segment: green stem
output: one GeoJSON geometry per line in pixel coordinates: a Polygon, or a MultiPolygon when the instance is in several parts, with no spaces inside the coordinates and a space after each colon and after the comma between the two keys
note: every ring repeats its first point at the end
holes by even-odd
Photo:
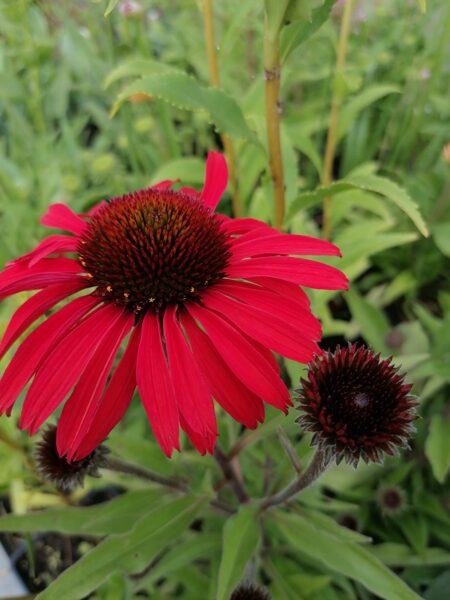
{"type": "MultiPolygon", "coordinates": [[[[337,133],[341,104],[341,91],[335,83],[332,96],[329,127],[326,142],[322,180],[322,185],[327,186],[331,183],[337,138],[337,133]]],[[[349,36],[354,0],[348,0],[345,2],[340,32],[335,69],[335,82],[342,76],[345,68],[345,62],[349,36]]],[[[322,233],[324,239],[329,239],[331,230],[331,197],[324,198],[323,213],[323,226],[322,233]]]]}

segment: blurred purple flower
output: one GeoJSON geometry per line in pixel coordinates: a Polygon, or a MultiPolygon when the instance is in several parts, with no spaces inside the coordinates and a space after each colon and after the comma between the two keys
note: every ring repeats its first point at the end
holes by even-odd
{"type": "Polygon", "coordinates": [[[125,16],[130,16],[142,13],[142,7],[140,3],[134,0],[124,0],[118,4],[118,8],[120,13],[125,16]]]}

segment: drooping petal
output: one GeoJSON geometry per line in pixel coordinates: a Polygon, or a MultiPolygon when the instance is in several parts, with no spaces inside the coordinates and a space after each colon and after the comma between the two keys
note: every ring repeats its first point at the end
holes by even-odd
{"type": "Polygon", "coordinates": [[[271,365],[231,324],[212,311],[193,303],[188,303],[186,307],[192,317],[200,322],[218,352],[234,374],[255,394],[266,402],[285,411],[286,405],[290,402],[288,390],[271,365]]]}
{"type": "Polygon", "coordinates": [[[222,229],[230,235],[238,235],[247,233],[256,229],[259,230],[266,230],[270,232],[274,230],[267,223],[251,218],[245,218],[233,219],[224,215],[220,215],[220,219],[222,224],[222,229]]]}
{"type": "Polygon", "coordinates": [[[22,390],[30,379],[40,364],[54,346],[70,329],[79,319],[99,303],[99,299],[91,296],[85,296],[74,300],[50,317],[32,332],[19,347],[0,381],[0,413],[9,410],[22,390]]]}
{"type": "Polygon", "coordinates": [[[19,292],[28,290],[41,289],[50,285],[66,281],[74,281],[79,279],[75,275],[83,271],[81,266],[77,261],[67,258],[52,258],[50,259],[43,259],[36,265],[29,267],[26,264],[20,263],[10,266],[0,273],[0,299],[19,292]]]}
{"type": "Polygon", "coordinates": [[[315,340],[321,339],[321,325],[317,318],[306,308],[303,302],[299,302],[296,296],[288,295],[281,295],[263,287],[242,281],[224,280],[215,285],[214,290],[222,292],[249,305],[255,307],[258,311],[262,311],[281,319],[289,323],[295,328],[299,328],[306,335],[315,340]]]}
{"type": "Polygon", "coordinates": [[[63,299],[79,291],[85,287],[85,283],[80,277],[73,281],[52,285],[41,291],[36,294],[19,307],[11,318],[0,345],[0,360],[11,346],[27,328],[41,316],[63,299]]]}
{"type": "Polygon", "coordinates": [[[292,234],[282,234],[274,232],[273,235],[261,237],[245,240],[241,238],[234,239],[232,244],[233,260],[267,254],[272,255],[304,255],[341,256],[340,250],[333,244],[327,241],[308,236],[292,234]]]}
{"type": "Polygon", "coordinates": [[[267,276],[281,279],[316,289],[322,289],[335,290],[348,288],[348,280],[342,272],[335,268],[319,262],[287,256],[274,256],[270,257],[259,257],[241,261],[230,264],[227,268],[227,275],[231,277],[247,279],[259,276],[267,276]]]}
{"type": "Polygon", "coordinates": [[[66,204],[57,203],[49,206],[47,211],[43,216],[40,221],[42,225],[52,228],[61,229],[72,233],[76,235],[83,233],[87,226],[86,222],[78,215],[71,210],[66,204]]]}
{"type": "Polygon", "coordinates": [[[152,185],[149,189],[162,191],[170,189],[173,185],[179,181],[179,179],[174,179],[176,180],[164,180],[156,184],[152,185]]]}
{"type": "Polygon", "coordinates": [[[136,370],[137,386],[153,432],[164,453],[170,457],[174,449],[179,450],[179,423],[178,408],[166,358],[164,353],[159,316],[149,310],[143,318],[141,336],[137,360],[136,370]]]}
{"type": "Polygon", "coordinates": [[[310,299],[304,290],[300,288],[298,284],[272,277],[261,277],[253,277],[248,280],[249,282],[258,284],[274,292],[278,295],[289,297],[305,307],[309,309],[310,305],[310,299]]]}
{"type": "Polygon", "coordinates": [[[237,378],[223,361],[208,337],[197,325],[192,317],[185,310],[179,318],[189,339],[194,357],[198,365],[202,370],[211,393],[224,410],[236,420],[249,428],[255,428],[258,422],[264,422],[264,407],[262,401],[237,378]]]}
{"type": "Polygon", "coordinates": [[[19,263],[27,263],[30,268],[42,259],[54,253],[76,252],[78,245],[78,241],[76,237],[74,237],[63,235],[54,235],[46,238],[39,243],[35,249],[28,253],[9,263],[7,266],[12,266],[19,263]]]}
{"type": "Polygon", "coordinates": [[[210,432],[205,432],[204,434],[200,434],[193,430],[180,412],[180,424],[182,429],[186,434],[194,446],[201,455],[205,455],[207,453],[212,454],[214,450],[217,435],[213,434],[210,432]]]}
{"type": "Polygon", "coordinates": [[[246,332],[249,336],[255,339],[260,343],[285,357],[307,364],[317,351],[318,347],[310,338],[305,337],[301,330],[291,322],[286,322],[266,312],[260,310],[255,306],[250,306],[234,300],[211,288],[201,299],[205,306],[223,315],[230,321],[246,332]]]}
{"type": "Polygon", "coordinates": [[[200,195],[200,199],[205,205],[214,211],[227,186],[228,178],[228,171],[226,162],[224,157],[222,154],[215,152],[209,152],[206,163],[206,172],[204,185],[200,195]]]}
{"type": "Polygon", "coordinates": [[[180,414],[183,418],[189,430],[209,441],[217,436],[217,427],[212,398],[204,379],[203,375],[196,363],[178,322],[175,308],[171,307],[165,310],[163,322],[167,353],[171,376],[180,414]]]}
{"type": "Polygon", "coordinates": [[[79,446],[74,456],[75,460],[80,460],[92,452],[109,434],[123,417],[132,399],[136,386],[136,362],[140,341],[141,327],[134,327],[123,355],[114,371],[112,376],[101,399],[89,428],[79,446]]]}
{"type": "Polygon", "coordinates": [[[56,345],[46,358],[44,363],[40,365],[24,401],[19,425],[21,429],[29,429],[31,436],[53,412],[64,399],[76,383],[91,359],[99,345],[120,317],[123,312],[113,304],[101,306],[78,324],[56,345]]]}
{"type": "Polygon", "coordinates": [[[122,312],[119,318],[98,346],[96,351],[91,360],[82,374],[71,395],[65,404],[58,422],[56,443],[59,456],[67,456],[67,460],[72,460],[83,438],[89,429],[95,414],[99,400],[114,362],[115,357],[122,342],[131,329],[134,319],[134,314],[122,312]]]}

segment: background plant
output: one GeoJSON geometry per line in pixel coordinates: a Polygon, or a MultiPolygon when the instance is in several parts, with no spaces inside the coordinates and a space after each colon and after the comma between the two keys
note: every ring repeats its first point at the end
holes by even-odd
{"type": "MultiPolygon", "coordinates": [[[[44,233],[37,221],[49,202],[63,200],[80,212],[99,200],[167,178],[180,177],[188,185],[201,186],[204,152],[228,139],[236,156],[236,183],[219,208],[231,215],[237,188],[240,214],[274,222],[274,191],[267,132],[264,71],[279,69],[280,126],[280,153],[283,167],[284,227],[291,232],[321,235],[323,201],[328,200],[330,237],[344,252],[339,265],[352,280],[351,292],[341,296],[322,293],[312,296],[314,309],[324,324],[324,347],[352,339],[363,340],[407,369],[421,399],[419,429],[411,451],[381,467],[332,468],[289,507],[259,521],[252,504],[231,515],[209,502],[214,497],[235,512],[239,504],[215,462],[185,451],[168,462],[154,443],[137,402],[129,409],[126,425],[107,440],[114,455],[181,483],[188,476],[192,492],[185,496],[141,479],[106,471],[101,481],[86,480],[86,488],[66,497],[39,481],[33,467],[29,441],[17,434],[14,417],[0,423],[1,491],[12,513],[1,521],[1,530],[21,532],[30,558],[37,552],[40,531],[53,530],[70,536],[75,555],[85,557],[41,597],[79,598],[95,589],[97,598],[129,598],[144,590],[151,598],[225,598],[244,573],[261,576],[275,598],[370,598],[372,592],[387,598],[404,598],[382,563],[390,567],[421,596],[444,599],[449,580],[450,518],[448,514],[450,449],[449,441],[450,299],[448,267],[450,231],[449,168],[441,149],[450,139],[449,71],[450,6],[434,0],[423,15],[416,1],[353,2],[344,62],[335,62],[342,43],[342,2],[332,9],[333,2],[217,2],[213,4],[218,82],[212,74],[204,39],[205,5],[194,1],[136,2],[136,12],[124,10],[125,2],[43,2],[2,0],[0,7],[0,206],[2,263],[30,249],[44,233]],[[83,508],[76,506],[88,494],[112,484],[128,491],[108,504],[83,508]],[[402,513],[390,515],[380,503],[380,484],[399,487],[405,499],[402,513]],[[324,165],[332,105],[339,108],[331,163],[324,165]],[[263,49],[270,36],[272,64],[265,62],[263,49]]],[[[295,475],[294,455],[303,467],[310,457],[309,437],[300,434],[293,410],[287,418],[269,414],[266,423],[254,432],[243,432],[229,419],[219,416],[221,446],[242,474],[248,494],[255,498],[280,489],[295,475]]],[[[304,367],[285,360],[286,375],[295,387],[304,367]]],[[[6,326],[15,301],[1,303],[1,328],[6,326]]],[[[34,584],[42,589],[56,573],[46,572],[34,584]]],[[[70,563],[65,557],[57,571],[70,563]]]]}

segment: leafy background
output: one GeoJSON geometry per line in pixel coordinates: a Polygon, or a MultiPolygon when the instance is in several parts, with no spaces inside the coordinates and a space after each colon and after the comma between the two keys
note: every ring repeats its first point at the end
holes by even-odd
{"type": "MultiPolygon", "coordinates": [[[[16,415],[0,421],[0,493],[6,515],[0,521],[3,538],[32,591],[44,590],[38,598],[76,600],[91,594],[102,600],[136,597],[226,600],[241,576],[256,577],[269,588],[275,600],[396,599],[424,597],[430,600],[447,599],[450,582],[450,401],[450,167],[441,150],[450,140],[450,3],[430,0],[425,14],[414,0],[364,0],[355,4],[345,70],[334,73],[341,12],[328,1],[319,21],[320,2],[310,1],[313,22],[295,18],[282,32],[282,142],[286,176],[287,230],[320,236],[322,200],[332,195],[332,238],[345,255],[339,264],[351,280],[351,291],[343,295],[321,292],[312,294],[313,307],[324,325],[324,347],[359,339],[404,366],[420,400],[420,418],[411,451],[380,466],[333,467],[286,510],[273,510],[262,519],[253,504],[239,508],[213,459],[200,457],[185,444],[184,452],[168,462],[159,451],[137,400],[107,443],[116,455],[166,476],[189,479],[191,491],[183,496],[136,479],[106,472],[69,497],[40,481],[33,468],[32,445],[16,428],[16,415]],[[342,105],[332,185],[322,187],[323,157],[332,96],[342,105]],[[403,491],[407,506],[401,515],[384,515],[378,500],[380,487],[395,485],[403,491]],[[216,494],[232,509],[231,515],[210,504],[216,494]],[[49,583],[74,562],[54,584],[49,583]]],[[[44,234],[38,219],[50,202],[63,201],[80,213],[97,201],[170,177],[200,187],[206,150],[221,147],[220,131],[228,134],[235,145],[243,214],[273,221],[272,196],[266,146],[262,62],[263,2],[258,0],[215,2],[215,20],[222,91],[210,89],[200,5],[192,0],[143,1],[139,13],[126,16],[115,1],[0,0],[0,259],[2,263],[32,248],[44,234]]],[[[285,449],[287,438],[303,466],[310,456],[309,439],[295,426],[295,410],[286,419],[268,411],[267,423],[251,433],[219,414],[221,448],[237,453],[249,493],[256,498],[283,487],[295,474],[285,449]]],[[[25,295],[2,302],[0,314],[1,331],[25,295]]],[[[304,367],[284,360],[286,376],[295,388],[304,367]]],[[[230,192],[218,208],[230,215],[230,192]]]]}

